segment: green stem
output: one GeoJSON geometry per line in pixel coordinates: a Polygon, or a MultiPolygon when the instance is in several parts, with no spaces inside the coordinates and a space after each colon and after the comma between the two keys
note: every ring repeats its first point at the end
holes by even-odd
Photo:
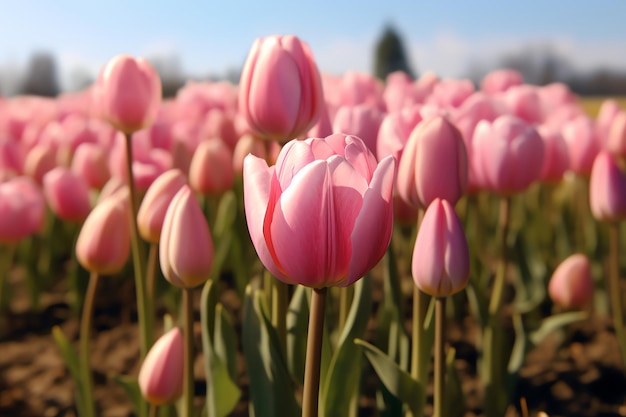
{"type": "Polygon", "coordinates": [[[5,246],[6,250],[1,256],[0,259],[0,312],[1,312],[8,307],[8,301],[5,292],[6,287],[8,280],[8,276],[12,266],[16,251],[16,244],[8,244],[5,246]]]}
{"type": "Polygon", "coordinates": [[[95,417],[95,405],[93,395],[93,381],[92,372],[89,359],[90,351],[90,340],[95,296],[99,279],[99,273],[91,272],[88,285],[84,301],[80,326],[80,356],[81,390],[83,397],[85,417],[95,417]]]}
{"type": "Polygon", "coordinates": [[[434,417],[442,417],[446,416],[445,409],[446,402],[445,393],[445,318],[445,309],[446,297],[436,297],[435,314],[435,318],[436,322],[435,329],[434,366],[434,417]]]}
{"type": "MultiPolygon", "coordinates": [[[[146,299],[154,301],[155,299],[155,287],[158,264],[159,260],[158,256],[159,252],[159,243],[150,243],[149,250],[147,267],[146,286],[146,299]]],[[[150,317],[154,317],[154,311],[150,310],[149,309],[148,314],[150,317]]],[[[154,303],[151,303],[151,308],[154,308],[154,303]]]]}
{"type": "Polygon", "coordinates": [[[318,405],[320,378],[321,353],[323,333],[325,302],[326,300],[327,288],[313,289],[311,301],[310,317],[308,330],[303,394],[302,411],[302,417],[318,417],[318,405]]]}
{"type": "Polygon", "coordinates": [[[345,325],[349,310],[350,306],[350,287],[339,287],[339,311],[338,324],[339,333],[340,335],[345,325]]]}
{"type": "Polygon", "coordinates": [[[141,360],[145,357],[152,342],[152,318],[149,313],[151,310],[150,306],[151,302],[146,296],[146,285],[144,279],[144,273],[143,269],[144,265],[143,253],[137,225],[138,197],[135,189],[134,178],[132,168],[132,134],[126,133],[125,137],[126,141],[126,164],[128,180],[130,206],[131,238],[136,292],[138,323],[140,330],[140,346],[141,360]]]}
{"type": "Polygon", "coordinates": [[[185,354],[184,357],[184,373],[183,396],[183,417],[193,417],[194,387],[193,362],[194,358],[193,312],[192,297],[192,289],[185,288],[183,291],[184,337],[185,354]]]}
{"type": "Polygon", "coordinates": [[[610,224],[609,236],[610,242],[609,266],[608,283],[607,288],[610,295],[611,311],[613,321],[616,335],[622,356],[623,364],[626,364],[626,333],[624,328],[623,313],[621,298],[621,289],[619,275],[619,223],[615,222],[610,224]]]}
{"type": "Polygon", "coordinates": [[[158,408],[159,406],[152,404],[150,404],[149,407],[149,417],[156,417],[157,415],[158,408]]]}
{"type": "Polygon", "coordinates": [[[288,289],[287,284],[277,279],[274,279],[272,285],[272,323],[277,331],[283,353],[287,354],[287,337],[286,322],[288,299],[288,289]]]}
{"type": "Polygon", "coordinates": [[[500,239],[500,248],[501,252],[489,305],[487,325],[485,329],[483,354],[484,374],[486,378],[485,413],[487,417],[498,417],[502,415],[507,402],[504,375],[506,368],[503,357],[503,327],[499,313],[502,306],[507,264],[507,239],[510,220],[510,197],[502,197],[500,203],[499,221],[500,239]]]}

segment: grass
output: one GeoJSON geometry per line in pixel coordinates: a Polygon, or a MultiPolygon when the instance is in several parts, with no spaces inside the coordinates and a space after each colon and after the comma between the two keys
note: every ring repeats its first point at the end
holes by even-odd
{"type": "Polygon", "coordinates": [[[584,96],[580,98],[580,102],[583,109],[592,117],[597,117],[600,108],[602,104],[605,100],[612,99],[616,100],[619,104],[622,109],[626,110],[626,96],[584,96]]]}

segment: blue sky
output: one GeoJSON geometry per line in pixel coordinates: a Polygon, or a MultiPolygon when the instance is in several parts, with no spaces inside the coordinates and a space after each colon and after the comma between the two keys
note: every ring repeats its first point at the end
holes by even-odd
{"type": "Polygon", "coordinates": [[[445,77],[465,75],[469,64],[494,65],[502,54],[518,51],[525,46],[550,44],[553,49],[570,61],[575,68],[586,71],[599,65],[626,69],[626,0],[531,0],[522,2],[480,1],[355,0],[285,1],[155,1],[133,0],[88,1],[47,0],[0,1],[0,71],[24,68],[32,51],[45,50],[56,54],[64,82],[77,68],[95,72],[109,59],[119,53],[156,57],[178,57],[183,73],[195,76],[224,73],[227,69],[240,67],[254,38],[265,35],[293,33],[309,43],[322,70],[339,74],[347,70],[370,71],[373,47],[385,24],[391,22],[403,37],[410,59],[419,72],[432,70],[445,77]]]}

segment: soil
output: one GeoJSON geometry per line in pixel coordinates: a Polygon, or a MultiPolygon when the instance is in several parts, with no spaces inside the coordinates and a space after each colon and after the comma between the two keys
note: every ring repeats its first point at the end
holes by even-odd
{"type": "MultiPolygon", "coordinates": [[[[626,379],[612,325],[606,316],[593,315],[586,320],[571,326],[564,333],[551,335],[528,354],[521,370],[515,404],[508,407],[507,416],[524,415],[521,410],[524,401],[529,409],[528,415],[536,415],[538,411],[545,411],[551,416],[585,417],[598,416],[626,416],[626,379]]],[[[17,289],[12,298],[9,311],[5,312],[0,327],[4,329],[0,339],[0,416],[41,417],[75,417],[73,384],[51,335],[52,326],[58,325],[69,340],[78,341],[78,320],[66,302],[63,287],[54,288],[43,294],[40,311],[33,311],[18,282],[12,284],[17,289]]],[[[124,392],[113,377],[117,375],[136,375],[138,371],[138,353],[137,329],[134,314],[127,306],[135,305],[131,282],[103,280],[96,306],[92,346],[92,360],[95,383],[95,397],[99,416],[108,417],[133,416],[133,410],[124,392]]],[[[467,417],[482,415],[482,388],[476,372],[478,355],[475,347],[476,324],[467,316],[461,323],[449,326],[447,339],[457,352],[456,367],[462,381],[467,417]]],[[[364,393],[360,403],[360,416],[377,416],[373,387],[378,383],[374,374],[366,376],[364,393]]],[[[242,363],[240,384],[243,388],[242,400],[231,416],[242,417],[247,415],[247,377],[242,363]]],[[[238,317],[241,304],[234,290],[226,289],[222,295],[223,305],[238,317]]],[[[201,403],[204,390],[203,367],[199,356],[196,368],[196,392],[201,403]]],[[[380,301],[380,290],[373,296],[380,301]]]]}

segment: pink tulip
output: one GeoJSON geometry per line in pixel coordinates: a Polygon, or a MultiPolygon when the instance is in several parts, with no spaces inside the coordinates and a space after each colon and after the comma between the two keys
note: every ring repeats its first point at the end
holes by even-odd
{"type": "Polygon", "coordinates": [[[457,108],[462,105],[464,101],[474,93],[475,89],[474,85],[470,80],[464,79],[447,79],[436,84],[433,89],[432,94],[426,98],[426,103],[429,104],[444,108],[457,108]]]}
{"type": "Polygon", "coordinates": [[[28,176],[34,179],[37,183],[41,185],[45,174],[56,167],[55,155],[53,150],[43,145],[37,145],[31,148],[26,157],[24,165],[24,173],[28,176]]]}
{"type": "Polygon", "coordinates": [[[165,278],[173,285],[184,288],[193,288],[203,283],[208,279],[213,261],[214,249],[208,223],[196,198],[189,186],[183,185],[174,197],[166,212],[159,245],[160,265],[165,278]]]}
{"type": "Polygon", "coordinates": [[[320,112],[320,116],[318,120],[306,133],[303,137],[325,137],[332,134],[332,127],[329,113],[328,109],[325,104],[320,112]]]}
{"type": "Polygon", "coordinates": [[[504,115],[497,118],[493,123],[483,120],[476,126],[472,143],[472,159],[473,169],[478,184],[497,193],[507,195],[521,192],[540,177],[544,155],[544,147],[543,140],[532,126],[517,117],[504,115]]]}
{"type": "Polygon", "coordinates": [[[196,191],[205,195],[220,195],[232,188],[234,181],[233,158],[231,150],[219,139],[212,139],[203,142],[199,145],[192,159],[189,172],[189,181],[192,188],[196,191]]]}
{"type": "Polygon", "coordinates": [[[76,175],[66,167],[57,167],[46,174],[43,179],[44,194],[51,209],[57,217],[63,220],[73,222],[82,222],[87,216],[91,210],[88,186],[83,178],[76,175]]]}
{"type": "Polygon", "coordinates": [[[101,71],[96,83],[94,99],[101,115],[117,129],[125,133],[132,133],[150,125],[156,117],[161,100],[161,84],[158,74],[149,62],[142,58],[136,58],[126,55],[118,55],[106,64],[101,71]]]}
{"type": "Polygon", "coordinates": [[[420,290],[434,297],[445,297],[461,291],[467,284],[469,277],[469,251],[467,241],[461,223],[452,206],[448,201],[437,198],[431,203],[426,211],[418,232],[412,259],[412,273],[414,281],[420,290]]]}
{"type": "Polygon", "coordinates": [[[574,254],[565,259],[557,268],[552,275],[548,287],[548,292],[553,302],[558,305],[566,309],[583,308],[590,303],[593,297],[593,291],[594,287],[589,260],[584,254],[574,254]]]}
{"type": "Polygon", "coordinates": [[[320,76],[309,46],[295,36],[272,36],[257,39],[252,46],[242,72],[239,87],[239,110],[246,118],[251,128],[261,136],[284,142],[297,137],[311,128],[317,120],[323,105],[323,94],[320,76]]]}
{"type": "Polygon", "coordinates": [[[207,114],[200,130],[203,138],[218,138],[226,144],[230,150],[234,149],[238,138],[232,117],[225,112],[219,109],[212,109],[207,114]]]}
{"type": "Polygon", "coordinates": [[[182,333],[178,327],[174,327],[158,339],[150,349],[141,366],[138,378],[139,387],[144,398],[153,405],[162,405],[174,402],[182,395],[183,383],[183,377],[184,345],[182,333]]]}
{"type": "Polygon", "coordinates": [[[347,286],[359,279],[381,259],[390,241],[392,226],[392,198],[395,163],[393,156],[386,157],[377,164],[376,159],[359,138],[336,133],[324,139],[312,138],[301,141],[290,141],[281,151],[275,166],[269,167],[264,160],[253,156],[246,157],[244,165],[244,194],[246,217],[253,244],[262,262],[274,276],[287,283],[319,288],[330,286],[347,286]]]}
{"type": "Polygon", "coordinates": [[[509,88],[501,97],[508,106],[511,114],[525,121],[530,124],[537,124],[542,122],[543,118],[543,114],[541,106],[541,102],[537,87],[529,85],[520,85],[509,88]]]}
{"type": "Polygon", "coordinates": [[[104,146],[98,143],[84,143],[79,145],[74,154],[71,167],[73,172],[83,178],[91,189],[101,189],[110,178],[110,174],[108,162],[108,153],[104,146]]]}
{"type": "Polygon", "coordinates": [[[615,116],[611,124],[606,143],[606,148],[608,151],[621,158],[626,158],[626,111],[619,111],[615,116]]]}
{"type": "Polygon", "coordinates": [[[405,108],[398,112],[386,114],[383,119],[378,132],[378,137],[376,141],[377,146],[377,150],[376,154],[379,160],[388,155],[393,155],[399,162],[409,137],[414,128],[422,121],[421,108],[420,104],[414,106],[405,108]]]}
{"type": "Polygon", "coordinates": [[[603,101],[598,112],[596,120],[596,129],[595,134],[597,143],[599,143],[602,148],[606,149],[606,145],[614,118],[621,112],[619,104],[616,100],[609,99],[603,101]]]}
{"type": "Polygon", "coordinates": [[[503,92],[512,87],[523,84],[523,77],[518,71],[510,69],[498,69],[500,70],[495,70],[486,75],[482,80],[480,84],[482,91],[489,95],[492,95],[503,92]]]}
{"type": "Polygon", "coordinates": [[[385,104],[383,98],[383,87],[379,80],[370,74],[353,71],[347,71],[344,75],[340,77],[337,87],[338,100],[335,104],[337,108],[344,106],[355,106],[363,104],[371,108],[375,108],[381,112],[385,111],[385,104]]]}
{"type": "Polygon", "coordinates": [[[592,120],[587,115],[582,115],[565,123],[562,129],[562,134],[568,146],[570,163],[570,169],[577,174],[589,177],[594,160],[599,151],[599,145],[596,141],[594,125],[592,120]]]}
{"type": "Polygon", "coordinates": [[[618,164],[614,156],[605,151],[601,151],[597,156],[593,164],[590,180],[590,205],[592,213],[597,220],[610,222],[619,221],[626,219],[626,173],[618,164]]]}
{"type": "Polygon", "coordinates": [[[45,201],[40,189],[29,177],[16,177],[7,181],[0,183],[0,243],[16,243],[32,234],[40,232],[43,228],[45,219],[45,201]]]}
{"type": "Polygon", "coordinates": [[[543,125],[537,129],[544,143],[544,156],[540,178],[541,182],[552,183],[560,182],[569,168],[569,155],[567,145],[561,133],[543,125]]]}
{"type": "Polygon", "coordinates": [[[455,126],[445,118],[439,117],[423,121],[414,129],[409,138],[399,164],[397,182],[397,190],[404,201],[414,206],[428,207],[435,198],[447,199],[451,204],[455,204],[465,192],[467,186],[468,168],[467,154],[461,134],[455,126]]]}
{"type": "Polygon", "coordinates": [[[418,97],[414,82],[409,75],[402,71],[395,71],[387,76],[383,96],[386,108],[389,113],[398,112],[405,108],[413,106],[421,102],[422,97],[418,97]]]}
{"type": "Polygon", "coordinates": [[[172,200],[177,193],[187,182],[183,172],[177,169],[172,169],[160,175],[152,184],[148,189],[142,201],[138,211],[137,220],[139,232],[142,238],[147,241],[153,243],[158,243],[160,239],[166,212],[172,200]]]}
{"type": "Polygon", "coordinates": [[[100,202],[90,213],[83,224],[76,243],[76,256],[81,265],[90,272],[106,275],[114,274],[120,271],[127,261],[130,253],[130,244],[129,199],[127,190],[123,189],[100,202]]]}
{"type": "Polygon", "coordinates": [[[269,161],[272,165],[276,160],[281,148],[277,141],[271,141],[267,146],[266,142],[251,134],[246,134],[240,138],[233,153],[233,169],[235,174],[240,175],[243,173],[244,161],[245,157],[250,154],[269,161]],[[270,153],[268,156],[268,149],[269,148],[270,153]]]}
{"type": "Polygon", "coordinates": [[[377,147],[376,142],[379,128],[383,119],[383,115],[378,109],[362,104],[354,106],[343,106],[338,109],[332,124],[332,131],[335,133],[341,133],[347,135],[352,135],[361,138],[371,152],[375,154],[377,147]]]}

